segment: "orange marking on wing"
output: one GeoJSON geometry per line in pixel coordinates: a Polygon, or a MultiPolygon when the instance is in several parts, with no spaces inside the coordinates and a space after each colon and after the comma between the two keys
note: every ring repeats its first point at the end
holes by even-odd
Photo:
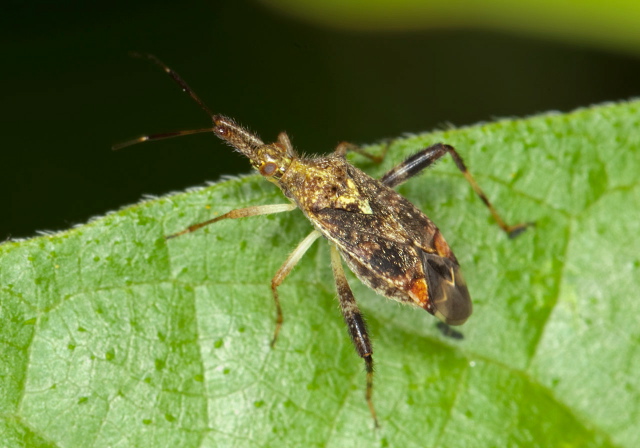
{"type": "Polygon", "coordinates": [[[438,254],[439,255],[447,258],[451,258],[452,252],[446,241],[438,230],[434,236],[433,241],[435,247],[438,254]]]}
{"type": "Polygon", "coordinates": [[[417,305],[429,311],[431,308],[431,304],[429,298],[428,286],[424,278],[421,278],[414,281],[408,294],[414,301],[417,305]]]}

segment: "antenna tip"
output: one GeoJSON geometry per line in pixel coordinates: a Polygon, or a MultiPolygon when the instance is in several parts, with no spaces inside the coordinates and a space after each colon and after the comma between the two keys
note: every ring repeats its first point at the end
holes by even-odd
{"type": "Polygon", "coordinates": [[[112,150],[116,151],[129,146],[147,141],[148,139],[149,141],[149,136],[143,136],[136,139],[131,140],[121,143],[112,146],[112,150]]]}

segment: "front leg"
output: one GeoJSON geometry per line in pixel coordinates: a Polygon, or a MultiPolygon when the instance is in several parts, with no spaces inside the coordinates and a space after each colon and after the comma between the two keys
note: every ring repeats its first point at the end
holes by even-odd
{"type": "Polygon", "coordinates": [[[365,322],[356,302],[345,275],[342,265],[339,253],[335,246],[331,245],[331,261],[339,299],[340,307],[350,336],[359,356],[363,358],[365,362],[366,376],[366,390],[365,397],[376,427],[379,426],[375,410],[372,399],[373,379],[373,369],[372,348],[365,322]]]}
{"type": "Polygon", "coordinates": [[[203,227],[225,219],[236,219],[246,217],[284,212],[293,210],[298,207],[291,203],[289,204],[278,204],[254,206],[240,209],[236,209],[215,218],[199,223],[194,224],[179,232],[166,236],[165,239],[171,239],[180,236],[184,234],[193,232],[203,227]]]}

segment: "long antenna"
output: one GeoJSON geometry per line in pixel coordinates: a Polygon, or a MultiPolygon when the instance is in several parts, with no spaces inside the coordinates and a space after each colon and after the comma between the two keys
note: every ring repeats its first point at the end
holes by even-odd
{"type": "Polygon", "coordinates": [[[182,89],[182,90],[190,95],[192,99],[196,101],[200,106],[209,116],[213,117],[215,115],[213,113],[182,78],[174,71],[156,57],[153,55],[144,53],[130,52],[131,56],[141,58],[145,58],[150,60],[163,69],[182,89]]]}
{"type": "MultiPolygon", "coordinates": [[[[154,55],[143,53],[132,52],[129,54],[133,57],[148,59],[160,67],[179,85],[184,92],[188,93],[193,100],[210,116],[214,119],[214,114],[183,79],[174,71],[156,57],[154,55]]],[[[214,128],[203,128],[201,129],[176,131],[142,136],[138,138],[123,142],[112,146],[112,150],[119,150],[126,147],[140,143],[171,138],[181,136],[207,132],[213,132],[214,128]]]]}
{"type": "Polygon", "coordinates": [[[191,130],[185,130],[155,134],[142,136],[113,146],[112,149],[117,150],[136,144],[154,140],[159,140],[198,133],[211,132],[218,137],[226,141],[238,151],[250,158],[254,157],[254,152],[255,148],[264,144],[258,136],[245,129],[239,125],[232,119],[219,114],[214,114],[183,79],[174,71],[156,57],[150,54],[132,52],[131,56],[150,60],[161,68],[179,85],[184,92],[188,93],[193,100],[210,116],[213,122],[213,127],[191,130]]]}
{"type": "Polygon", "coordinates": [[[213,132],[214,128],[201,128],[203,129],[186,130],[163,133],[142,136],[134,139],[117,144],[112,146],[112,150],[116,151],[129,146],[148,141],[152,141],[166,139],[181,136],[207,132],[213,132]]]}

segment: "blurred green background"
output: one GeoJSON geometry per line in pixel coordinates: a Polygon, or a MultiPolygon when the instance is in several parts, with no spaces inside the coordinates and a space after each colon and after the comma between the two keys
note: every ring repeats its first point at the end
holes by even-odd
{"type": "MultiPolygon", "coordinates": [[[[0,189],[9,197],[8,208],[0,212],[0,239],[32,236],[39,230],[61,230],[137,201],[145,194],[159,195],[216,180],[222,175],[250,172],[248,162],[208,134],[134,146],[114,153],[110,145],[144,134],[209,126],[209,118],[153,64],[127,56],[130,50],[153,53],[179,72],[214,111],[230,115],[270,141],[286,129],[300,152],[329,152],[340,140],[369,143],[408,132],[422,132],[451,124],[461,126],[500,117],[525,116],[550,110],[566,111],[600,102],[629,99],[640,94],[640,17],[617,2],[600,5],[602,26],[598,26],[598,3],[589,2],[588,21],[572,10],[561,12],[539,1],[536,15],[525,1],[521,10],[500,9],[500,1],[488,2],[485,15],[480,7],[439,10],[422,23],[420,14],[407,14],[406,32],[400,19],[358,22],[367,6],[358,5],[345,16],[339,9],[321,10],[321,2],[305,13],[286,13],[287,2],[226,1],[106,2],[5,2],[0,8],[1,99],[0,118],[2,124],[0,189]],[[380,23],[390,23],[385,31],[375,31],[380,23]],[[279,3],[279,9],[270,9],[266,3],[279,3]]],[[[382,19],[390,12],[380,8],[382,19]]]]}

